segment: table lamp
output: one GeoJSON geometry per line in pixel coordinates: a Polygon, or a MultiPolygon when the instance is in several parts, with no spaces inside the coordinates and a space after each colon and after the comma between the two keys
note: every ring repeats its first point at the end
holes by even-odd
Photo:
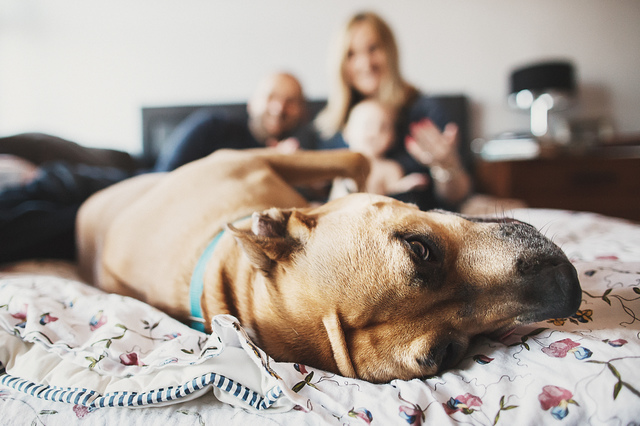
{"type": "Polygon", "coordinates": [[[548,118],[549,111],[553,109],[560,110],[569,106],[576,91],[576,83],[573,65],[567,61],[551,61],[537,63],[519,68],[512,72],[510,78],[510,86],[509,105],[521,109],[530,110],[531,120],[531,131],[532,135],[539,138],[547,135],[549,129],[548,118]]]}

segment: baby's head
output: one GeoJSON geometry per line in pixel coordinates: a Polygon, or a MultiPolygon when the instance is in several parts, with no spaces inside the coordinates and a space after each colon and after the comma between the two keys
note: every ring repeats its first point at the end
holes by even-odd
{"type": "Polygon", "coordinates": [[[390,148],[394,141],[395,136],[394,127],[394,114],[392,110],[379,102],[374,100],[363,100],[352,108],[343,132],[344,138],[350,149],[368,156],[375,157],[381,157],[390,148]]]}

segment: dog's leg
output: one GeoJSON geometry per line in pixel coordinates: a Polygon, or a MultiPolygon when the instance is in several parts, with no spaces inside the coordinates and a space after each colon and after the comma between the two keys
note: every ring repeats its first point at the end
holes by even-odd
{"type": "Polygon", "coordinates": [[[234,154],[256,157],[265,160],[272,169],[289,184],[293,186],[303,186],[319,182],[327,182],[337,177],[352,178],[357,184],[359,190],[363,190],[370,168],[368,160],[362,155],[345,149],[335,150],[305,151],[299,151],[289,154],[283,154],[271,149],[257,149],[253,150],[235,151],[234,154]]]}

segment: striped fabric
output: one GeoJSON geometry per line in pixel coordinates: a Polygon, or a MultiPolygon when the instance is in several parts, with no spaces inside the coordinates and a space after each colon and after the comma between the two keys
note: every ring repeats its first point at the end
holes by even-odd
{"type": "Polygon", "coordinates": [[[180,386],[157,389],[142,393],[132,392],[116,392],[104,395],[84,388],[63,388],[38,384],[6,374],[3,367],[0,371],[0,384],[13,389],[45,400],[85,406],[89,408],[118,407],[138,407],[173,402],[197,392],[204,391],[210,387],[215,387],[241,400],[257,410],[265,410],[272,406],[282,395],[281,387],[277,385],[270,389],[264,397],[252,390],[222,375],[211,373],[198,377],[180,386]]]}

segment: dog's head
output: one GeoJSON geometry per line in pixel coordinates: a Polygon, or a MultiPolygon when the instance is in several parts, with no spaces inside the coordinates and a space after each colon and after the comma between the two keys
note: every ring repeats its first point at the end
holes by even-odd
{"type": "Polygon", "coordinates": [[[513,220],[474,219],[440,211],[426,212],[389,198],[367,194],[355,194],[314,209],[284,211],[275,209],[255,215],[252,232],[232,230],[255,266],[262,271],[264,290],[269,306],[260,307],[259,344],[277,360],[297,362],[374,382],[423,377],[453,366],[463,357],[471,338],[479,334],[504,334],[518,325],[573,315],[580,305],[581,291],[575,269],[560,249],[530,225],[513,220]]]}

